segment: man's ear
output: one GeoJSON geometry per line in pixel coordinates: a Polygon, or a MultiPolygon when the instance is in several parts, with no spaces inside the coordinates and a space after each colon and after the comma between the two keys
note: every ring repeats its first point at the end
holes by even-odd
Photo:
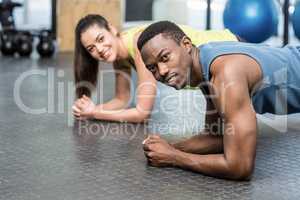
{"type": "Polygon", "coordinates": [[[188,53],[191,53],[193,45],[190,38],[186,36],[184,36],[181,41],[181,45],[186,49],[188,53]]]}
{"type": "Polygon", "coordinates": [[[118,30],[117,30],[115,26],[113,26],[110,22],[108,25],[111,33],[116,36],[119,36],[120,35],[118,30]]]}

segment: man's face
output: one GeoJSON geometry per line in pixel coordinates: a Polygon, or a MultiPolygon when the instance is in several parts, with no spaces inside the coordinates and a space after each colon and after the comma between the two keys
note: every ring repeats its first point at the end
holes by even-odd
{"type": "Polygon", "coordinates": [[[192,64],[192,58],[189,52],[192,45],[188,39],[187,43],[182,41],[180,45],[179,45],[171,38],[166,37],[161,34],[158,34],[146,43],[141,50],[141,55],[145,64],[147,69],[151,71],[155,78],[157,80],[177,89],[181,89],[187,84],[188,74],[188,70],[192,64]]]}

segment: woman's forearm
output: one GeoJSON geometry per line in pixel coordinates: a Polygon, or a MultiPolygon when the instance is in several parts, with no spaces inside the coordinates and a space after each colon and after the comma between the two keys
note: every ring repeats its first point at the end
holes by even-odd
{"type": "Polygon", "coordinates": [[[149,117],[150,113],[151,112],[140,111],[139,109],[135,108],[128,108],[130,109],[111,110],[96,109],[93,114],[93,115],[95,119],[111,121],[123,122],[138,123],[144,122],[149,117]]]}
{"type": "Polygon", "coordinates": [[[138,53],[138,56],[134,59],[137,70],[138,81],[137,94],[137,106],[133,108],[128,108],[129,104],[130,94],[130,86],[129,86],[126,78],[120,73],[116,73],[116,96],[117,97],[107,103],[96,106],[95,112],[93,114],[94,118],[97,119],[111,121],[125,122],[138,123],[143,122],[149,118],[152,109],[155,101],[156,91],[156,81],[153,76],[146,68],[141,58],[138,53]],[[121,96],[123,98],[116,98],[121,96]]]}
{"type": "Polygon", "coordinates": [[[129,104],[129,100],[126,99],[115,98],[111,99],[111,100],[107,102],[102,104],[98,104],[96,107],[97,110],[118,110],[127,108],[129,104]]]}
{"type": "Polygon", "coordinates": [[[111,121],[124,122],[139,123],[144,121],[147,119],[150,112],[143,111],[141,110],[139,111],[136,107],[134,108],[128,108],[129,103],[127,100],[123,100],[118,98],[115,98],[110,101],[106,103],[97,105],[93,114],[93,115],[95,119],[111,121]]]}
{"type": "Polygon", "coordinates": [[[129,106],[129,101],[130,97],[128,96],[121,98],[116,97],[110,101],[104,104],[97,105],[95,111],[93,115],[95,119],[111,121],[125,122],[138,123],[142,122],[148,119],[150,115],[155,101],[156,91],[156,83],[144,81],[143,83],[139,83],[137,90],[137,103],[136,107],[132,108],[128,108],[129,106]]]}
{"type": "Polygon", "coordinates": [[[154,104],[155,98],[155,88],[147,86],[141,87],[141,85],[138,89],[137,99],[137,103],[136,107],[129,108],[129,98],[115,98],[110,101],[106,103],[97,105],[93,114],[94,118],[101,120],[113,121],[124,122],[139,123],[143,122],[148,119],[151,113],[154,104]]]}

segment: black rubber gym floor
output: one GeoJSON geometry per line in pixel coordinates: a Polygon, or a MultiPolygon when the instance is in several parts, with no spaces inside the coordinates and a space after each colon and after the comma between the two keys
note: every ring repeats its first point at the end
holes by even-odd
{"type": "MultiPolygon", "coordinates": [[[[56,59],[50,60],[0,58],[0,124],[0,199],[11,200],[25,199],[30,200],[41,199],[45,200],[62,199],[78,200],[91,199],[216,199],[300,199],[300,132],[274,133],[268,129],[263,134],[259,134],[255,172],[250,182],[239,182],[216,179],[191,172],[173,168],[156,168],[147,166],[142,149],[142,141],[146,136],[146,127],[142,125],[112,123],[96,121],[78,122],[73,122],[70,113],[70,105],[62,105],[71,97],[67,87],[68,80],[72,80],[71,55],[60,55],[56,59]],[[25,106],[36,109],[47,108],[48,112],[44,110],[34,110],[44,114],[32,114],[24,112],[25,106]],[[35,70],[36,76],[27,77],[23,72],[28,72],[28,70],[35,70]],[[17,89],[20,88],[20,99],[24,106],[19,106],[17,89]],[[53,83],[45,74],[55,73],[53,83]],[[62,86],[66,92],[61,93],[62,86]],[[24,82],[19,78],[24,76],[24,82]]],[[[112,88],[108,88],[104,93],[106,100],[112,96],[112,88]]],[[[107,81],[114,82],[109,77],[107,81]]]]}

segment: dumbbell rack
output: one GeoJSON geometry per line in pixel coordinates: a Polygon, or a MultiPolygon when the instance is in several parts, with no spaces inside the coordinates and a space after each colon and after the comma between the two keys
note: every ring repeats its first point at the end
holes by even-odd
{"type": "Polygon", "coordinates": [[[5,55],[14,55],[18,50],[19,55],[24,56],[29,56],[32,51],[32,44],[35,37],[39,38],[39,43],[37,46],[37,50],[41,57],[48,57],[52,56],[55,50],[54,40],[56,37],[55,35],[56,29],[53,29],[56,25],[56,19],[54,15],[53,17],[53,12],[56,12],[55,6],[57,1],[52,0],[52,29],[54,30],[18,30],[15,26],[14,18],[13,15],[13,11],[15,7],[22,7],[22,4],[13,2],[9,0],[0,3],[0,10],[2,15],[0,16],[2,27],[5,30],[0,30],[1,42],[0,44],[2,53],[5,55]]]}
{"type": "Polygon", "coordinates": [[[42,30],[18,30],[10,29],[12,30],[8,30],[0,31],[1,45],[0,43],[1,50],[3,55],[9,56],[13,56],[16,52],[17,53],[22,57],[27,56],[25,57],[30,56],[33,50],[33,43],[35,38],[38,38],[38,43],[36,47],[38,54],[42,57],[50,57],[54,54],[55,50],[55,44],[51,31],[46,29],[42,30]]]}

